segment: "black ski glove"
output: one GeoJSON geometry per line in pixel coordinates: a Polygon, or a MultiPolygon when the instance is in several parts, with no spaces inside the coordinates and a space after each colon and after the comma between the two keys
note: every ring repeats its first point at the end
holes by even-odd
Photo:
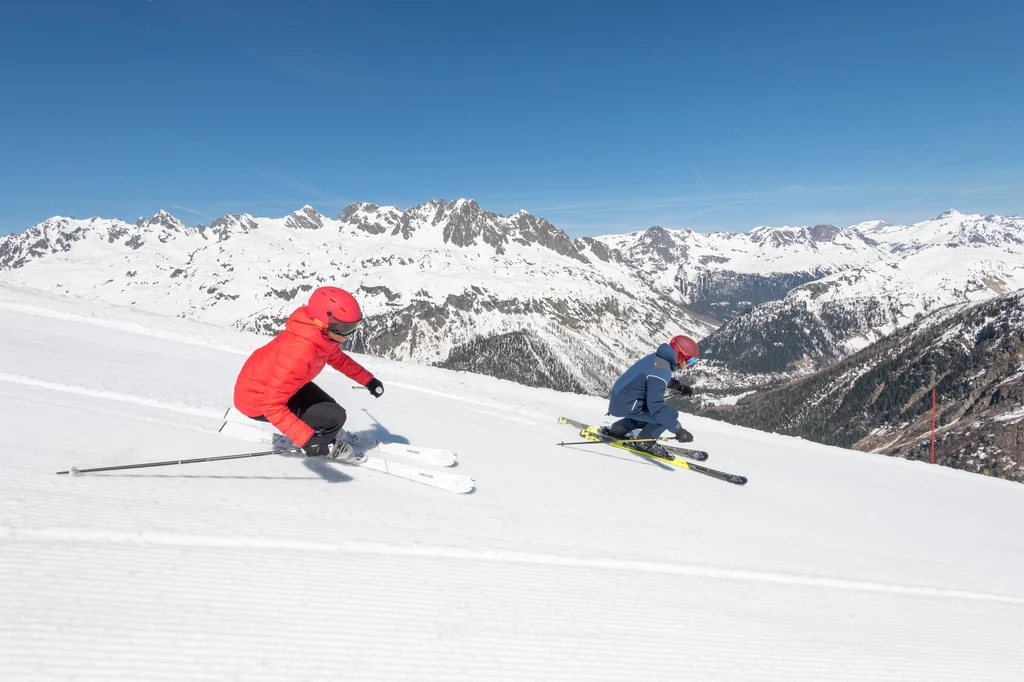
{"type": "Polygon", "coordinates": [[[683,443],[688,443],[693,441],[694,439],[691,433],[686,430],[677,422],[675,432],[675,438],[678,442],[683,443]]]}
{"type": "Polygon", "coordinates": [[[301,448],[307,457],[312,457],[329,456],[334,439],[327,436],[319,432],[315,432],[308,442],[301,448]]]}
{"type": "Polygon", "coordinates": [[[372,378],[365,387],[373,396],[377,398],[381,397],[384,391],[383,385],[381,381],[376,378],[372,378]]]}
{"type": "Polygon", "coordinates": [[[693,390],[691,386],[685,385],[676,378],[672,378],[670,382],[668,383],[667,388],[671,390],[677,391],[679,395],[689,396],[693,396],[693,390]]]}

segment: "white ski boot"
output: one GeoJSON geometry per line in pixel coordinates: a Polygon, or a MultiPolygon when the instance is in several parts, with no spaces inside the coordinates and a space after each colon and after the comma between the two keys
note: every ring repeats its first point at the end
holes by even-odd
{"type": "Polygon", "coordinates": [[[355,434],[342,430],[335,437],[336,441],[330,455],[333,458],[345,463],[360,464],[366,460],[366,454],[355,447],[361,438],[355,434]]]}

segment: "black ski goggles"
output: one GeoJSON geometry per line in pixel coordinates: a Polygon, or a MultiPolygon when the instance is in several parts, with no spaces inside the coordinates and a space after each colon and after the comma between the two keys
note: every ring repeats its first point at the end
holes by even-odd
{"type": "Polygon", "coordinates": [[[362,326],[363,320],[361,319],[354,322],[344,322],[331,318],[331,322],[328,324],[327,329],[331,333],[342,336],[349,336],[362,326]]]}

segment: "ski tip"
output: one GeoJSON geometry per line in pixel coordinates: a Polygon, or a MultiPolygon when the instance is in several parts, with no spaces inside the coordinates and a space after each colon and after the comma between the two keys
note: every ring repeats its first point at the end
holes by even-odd
{"type": "Polygon", "coordinates": [[[460,494],[465,494],[474,492],[476,487],[475,479],[471,477],[466,476],[461,480],[456,481],[450,490],[453,492],[460,494]]]}
{"type": "Polygon", "coordinates": [[[736,475],[731,475],[727,478],[728,482],[738,485],[745,485],[748,481],[747,477],[736,475]]]}

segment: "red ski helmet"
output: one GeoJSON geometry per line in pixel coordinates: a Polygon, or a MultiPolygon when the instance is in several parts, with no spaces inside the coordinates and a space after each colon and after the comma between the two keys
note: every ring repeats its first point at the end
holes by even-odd
{"type": "Polygon", "coordinates": [[[307,307],[308,314],[321,328],[336,334],[347,336],[353,333],[362,323],[362,314],[359,304],[351,294],[337,287],[322,287],[317,289],[311,294],[307,307]]]}
{"type": "Polygon", "coordinates": [[[699,348],[696,342],[690,337],[683,335],[677,335],[670,342],[670,346],[677,352],[678,364],[681,366],[693,364],[699,356],[699,348]]]}

